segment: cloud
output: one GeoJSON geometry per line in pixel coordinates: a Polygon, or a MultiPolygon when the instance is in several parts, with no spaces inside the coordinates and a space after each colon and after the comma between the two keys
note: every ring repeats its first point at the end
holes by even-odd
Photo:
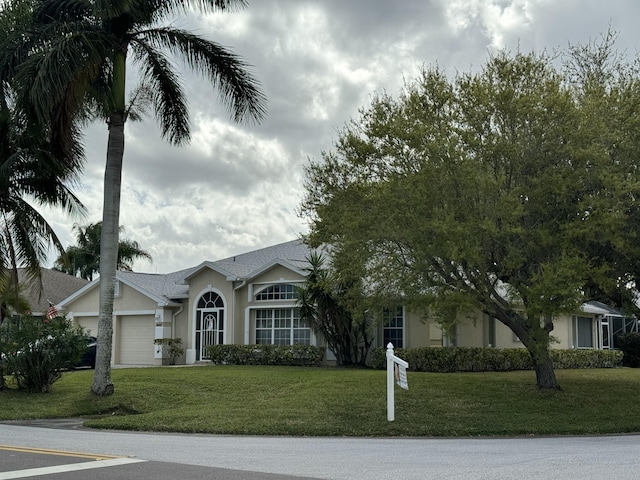
{"type": "MultiPolygon", "coordinates": [[[[163,141],[154,119],[127,124],[120,225],[126,226],[126,234],[154,255],[153,265],[142,261],[134,267],[142,271],[167,272],[295,238],[306,229],[305,221],[296,215],[303,193],[303,167],[310,157],[317,158],[332,147],[337,131],[379,92],[397,95],[405,81],[415,78],[423,66],[436,64],[449,74],[480,68],[490,52],[503,48],[522,51],[563,48],[570,43],[585,43],[612,28],[620,32],[618,47],[634,56],[640,43],[635,23],[640,5],[631,0],[609,2],[578,0],[404,0],[400,2],[388,0],[259,0],[240,12],[193,16],[174,20],[174,26],[189,29],[227,46],[247,62],[268,97],[268,116],[261,125],[235,125],[212,87],[176,62],[190,104],[192,143],[179,149],[163,141]]],[[[99,221],[102,209],[102,183],[107,137],[106,125],[95,124],[86,131],[87,163],[78,194],[90,211],[86,221],[99,221]]],[[[71,243],[73,220],[47,209],[47,216],[65,242],[71,243]]]]}

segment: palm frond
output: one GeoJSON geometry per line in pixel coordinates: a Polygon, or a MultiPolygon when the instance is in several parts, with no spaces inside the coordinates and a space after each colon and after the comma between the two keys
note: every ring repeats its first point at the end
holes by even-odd
{"type": "Polygon", "coordinates": [[[184,14],[193,11],[207,13],[221,11],[226,11],[233,12],[245,8],[249,3],[245,0],[151,0],[137,0],[138,8],[145,6],[149,8],[153,11],[154,19],[157,20],[169,18],[177,14],[184,14]]]}
{"type": "Polygon", "coordinates": [[[266,114],[266,96],[262,91],[259,83],[250,72],[250,66],[239,57],[217,43],[208,40],[183,30],[168,27],[139,31],[131,40],[146,49],[165,49],[173,54],[176,59],[184,61],[188,66],[208,80],[219,93],[221,100],[232,114],[234,120],[238,122],[249,120],[260,122],[266,114]]]}
{"type": "Polygon", "coordinates": [[[164,54],[145,43],[135,42],[131,46],[135,61],[140,63],[142,67],[142,74],[152,93],[153,99],[152,103],[158,120],[160,124],[163,138],[167,138],[171,143],[178,144],[188,141],[190,137],[188,110],[184,91],[179,82],[179,77],[164,54]]]}

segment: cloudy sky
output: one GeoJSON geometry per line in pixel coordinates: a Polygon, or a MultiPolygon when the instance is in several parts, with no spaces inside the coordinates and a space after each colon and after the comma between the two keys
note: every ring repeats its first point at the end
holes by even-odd
{"type": "MultiPolygon", "coordinates": [[[[209,85],[185,72],[184,85],[189,96],[193,139],[187,147],[171,147],[161,139],[154,120],[127,125],[120,224],[125,227],[125,236],[135,240],[154,257],[153,263],[142,261],[135,264],[137,272],[166,273],[293,239],[307,230],[305,223],[296,213],[303,194],[303,166],[332,147],[337,131],[363,107],[367,106],[374,92],[399,93],[403,80],[415,78],[423,65],[437,65],[451,73],[478,69],[495,49],[548,51],[597,39],[609,29],[618,32],[617,48],[633,59],[640,50],[640,3],[633,0],[254,0],[241,12],[176,19],[174,25],[187,28],[229,47],[251,65],[268,98],[268,116],[261,125],[235,125],[209,85]]],[[[97,123],[86,130],[87,164],[77,193],[89,211],[85,219],[70,219],[55,211],[44,213],[66,246],[73,243],[72,224],[100,222],[102,211],[102,178],[106,154],[107,126],[97,123]]]]}

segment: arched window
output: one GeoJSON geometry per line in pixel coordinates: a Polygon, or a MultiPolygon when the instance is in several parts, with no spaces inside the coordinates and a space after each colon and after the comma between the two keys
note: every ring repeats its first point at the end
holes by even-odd
{"type": "Polygon", "coordinates": [[[277,284],[265,288],[261,290],[254,296],[257,301],[272,300],[292,300],[296,298],[296,287],[291,284],[277,284]]]}
{"type": "Polygon", "coordinates": [[[198,301],[196,309],[196,354],[197,360],[201,360],[205,354],[205,350],[208,345],[224,343],[224,320],[225,306],[223,298],[215,292],[211,291],[203,294],[198,301]]]}

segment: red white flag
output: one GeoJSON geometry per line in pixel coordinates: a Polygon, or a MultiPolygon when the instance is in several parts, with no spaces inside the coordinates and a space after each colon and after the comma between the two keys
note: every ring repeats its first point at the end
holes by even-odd
{"type": "Polygon", "coordinates": [[[47,319],[52,319],[58,316],[58,311],[56,307],[50,301],[49,303],[49,307],[47,313],[47,319]]]}

